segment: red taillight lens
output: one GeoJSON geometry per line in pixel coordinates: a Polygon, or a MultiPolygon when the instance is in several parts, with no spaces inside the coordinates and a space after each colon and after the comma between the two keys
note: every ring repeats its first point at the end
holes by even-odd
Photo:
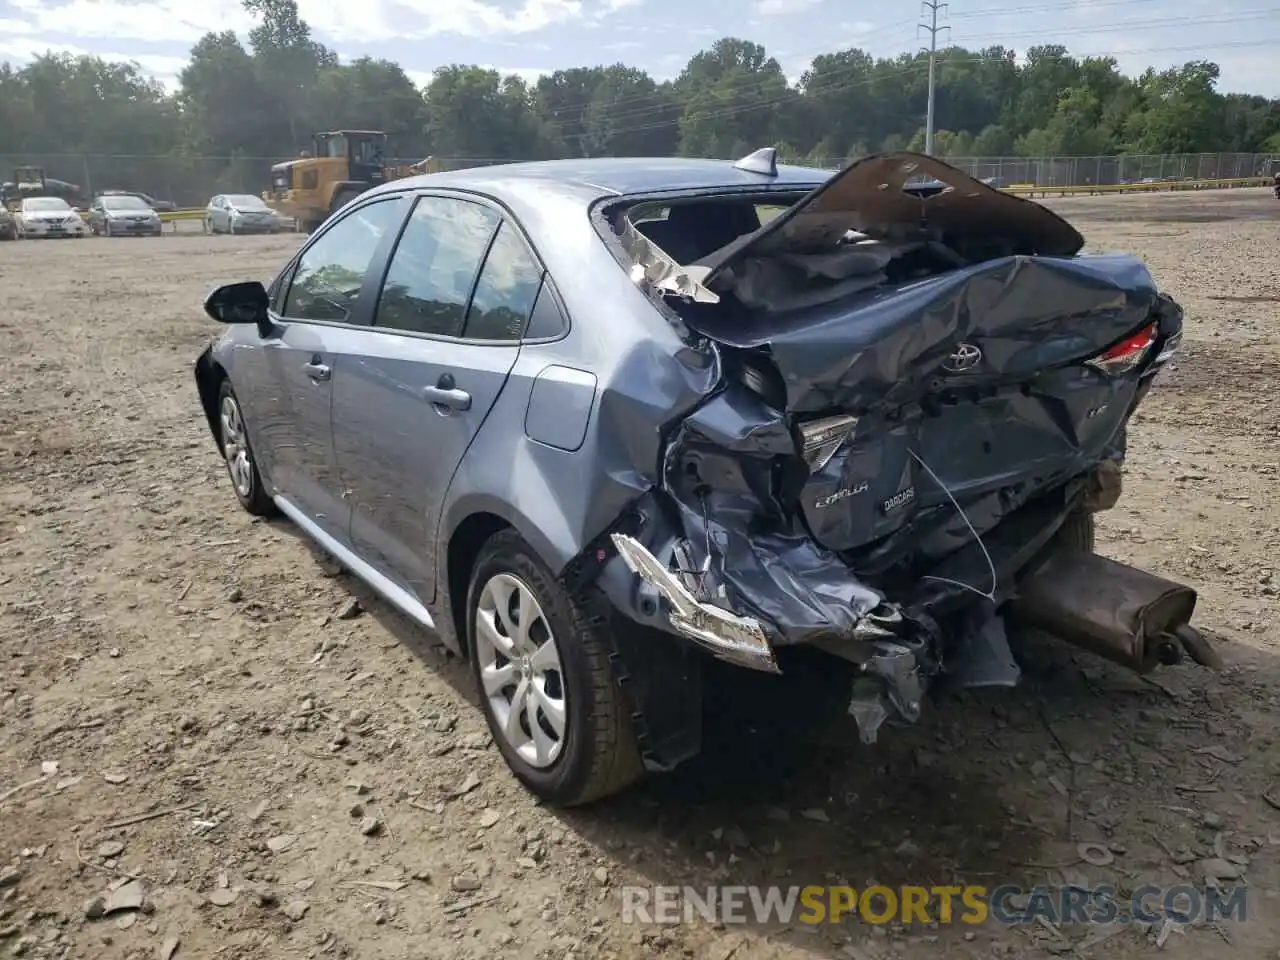
{"type": "Polygon", "coordinates": [[[1158,328],[1156,324],[1152,323],[1095,357],[1085,361],[1086,365],[1109,375],[1117,375],[1126,373],[1134,369],[1146,359],[1157,338],[1158,328]]]}

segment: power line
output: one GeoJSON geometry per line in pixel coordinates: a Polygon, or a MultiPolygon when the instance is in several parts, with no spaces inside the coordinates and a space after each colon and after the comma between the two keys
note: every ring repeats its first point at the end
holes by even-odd
{"type": "Polygon", "coordinates": [[[925,154],[932,156],[933,152],[936,90],[937,37],[940,31],[950,31],[948,26],[939,26],[938,19],[939,12],[947,10],[948,4],[939,0],[921,0],[923,9],[928,12],[928,22],[917,25],[917,31],[922,28],[928,31],[930,40],[928,49],[928,81],[925,154]]]}

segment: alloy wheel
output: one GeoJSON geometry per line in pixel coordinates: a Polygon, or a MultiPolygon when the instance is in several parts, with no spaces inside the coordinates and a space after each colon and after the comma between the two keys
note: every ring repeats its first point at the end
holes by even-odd
{"type": "Polygon", "coordinates": [[[510,747],[529,765],[542,770],[554,764],[564,749],[567,730],[567,702],[559,651],[548,619],[528,585],[513,575],[500,573],[487,580],[479,596],[475,624],[475,652],[482,688],[499,730],[510,747]]]}
{"type": "Polygon", "coordinates": [[[226,460],[228,471],[237,494],[244,499],[249,499],[253,492],[253,472],[243,419],[238,404],[233,396],[224,396],[221,403],[220,416],[224,455],[226,460]]]}

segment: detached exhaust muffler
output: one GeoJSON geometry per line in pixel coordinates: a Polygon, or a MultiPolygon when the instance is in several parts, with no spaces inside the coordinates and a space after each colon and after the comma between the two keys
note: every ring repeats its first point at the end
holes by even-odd
{"type": "Polygon", "coordinates": [[[1046,562],[1019,583],[1018,595],[1008,608],[1013,620],[1042,629],[1107,659],[1145,674],[1158,664],[1177,664],[1185,651],[1197,662],[1220,670],[1222,663],[1217,653],[1190,623],[1198,597],[1192,588],[1093,553],[1063,549],[1052,554],[1046,562]]]}

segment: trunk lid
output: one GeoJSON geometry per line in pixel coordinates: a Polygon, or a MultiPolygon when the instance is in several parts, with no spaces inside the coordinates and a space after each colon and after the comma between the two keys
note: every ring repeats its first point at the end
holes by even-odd
{"type": "Polygon", "coordinates": [[[841,554],[858,574],[875,575],[906,561],[925,571],[1035,498],[1092,470],[1102,460],[1123,455],[1124,427],[1165,342],[1181,332],[1181,310],[1159,294],[1145,265],[1129,255],[1076,256],[1084,240],[1065,220],[1042,206],[996,191],[932,158],[895,153],[859,161],[768,224],[698,262],[721,302],[687,304],[682,313],[692,327],[770,374],[753,387],[785,414],[805,463],[783,494],[821,546],[841,554]],[[924,185],[925,198],[911,195],[909,179],[925,175],[944,183],[924,185]],[[827,295],[806,298],[805,283],[815,278],[827,295]],[[851,229],[867,235],[852,244],[839,242],[851,229]]]}

